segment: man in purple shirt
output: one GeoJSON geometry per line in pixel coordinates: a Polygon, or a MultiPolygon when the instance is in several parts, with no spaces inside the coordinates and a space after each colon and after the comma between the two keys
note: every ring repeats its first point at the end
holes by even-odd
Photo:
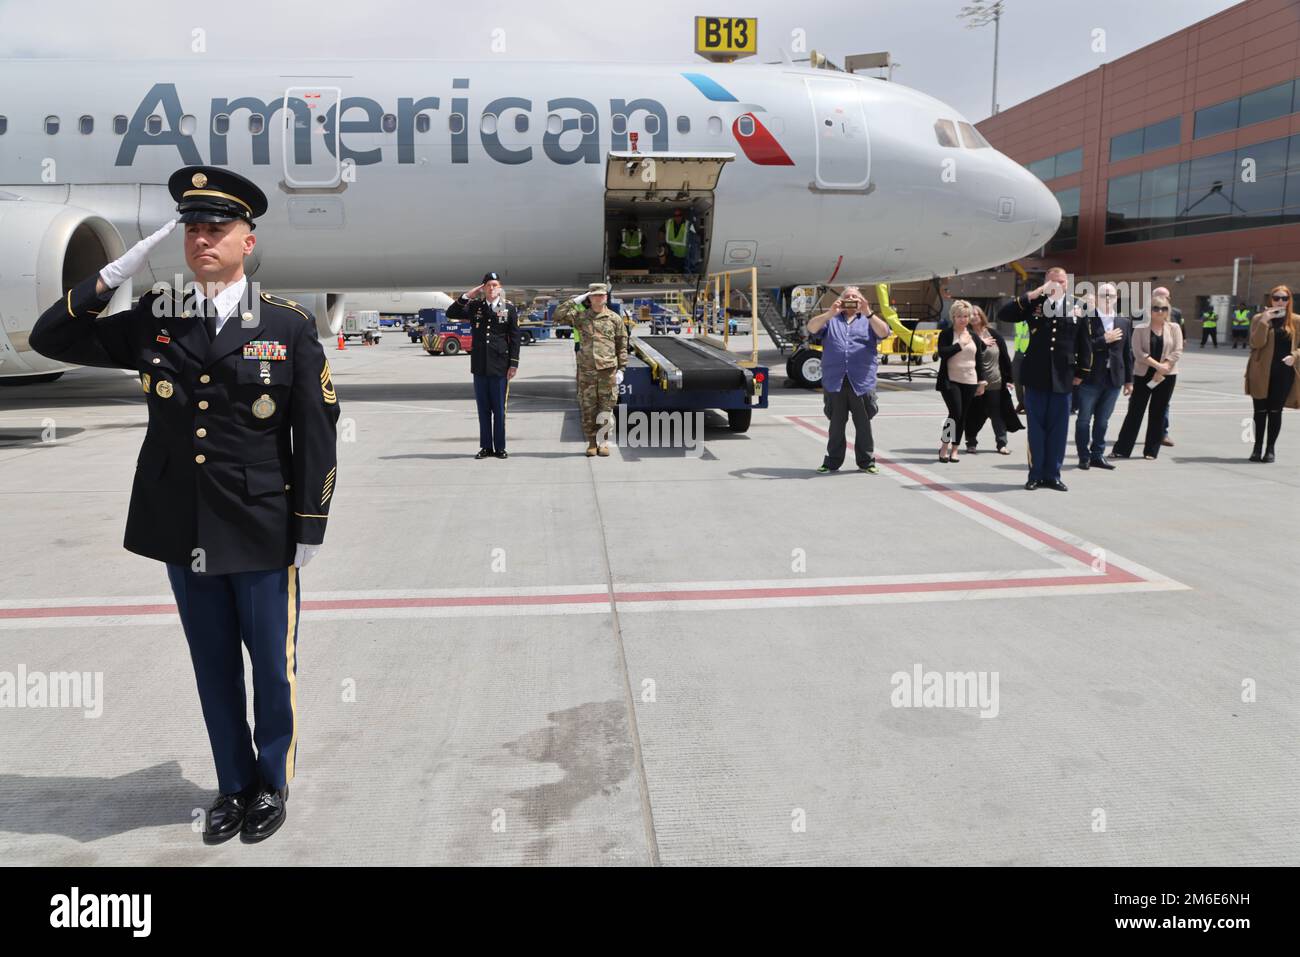
{"type": "Polygon", "coordinates": [[[882,318],[874,314],[856,286],[846,288],[829,311],[809,320],[807,330],[810,335],[823,334],[822,369],[825,413],[830,422],[826,456],[818,472],[837,471],[843,463],[846,452],[846,425],[851,414],[855,429],[855,456],[859,470],[874,474],[879,471],[874,459],[874,449],[870,421],[879,410],[875,394],[879,343],[890,334],[888,325],[882,318]]]}

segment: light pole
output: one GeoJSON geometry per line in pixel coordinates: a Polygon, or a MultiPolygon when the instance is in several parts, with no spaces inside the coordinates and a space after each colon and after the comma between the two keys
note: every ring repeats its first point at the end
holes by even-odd
{"type": "Polygon", "coordinates": [[[993,22],[995,29],[995,41],[993,71],[992,116],[998,114],[997,89],[997,80],[1000,37],[1000,20],[1004,10],[1005,0],[972,0],[958,13],[958,18],[966,21],[968,29],[977,29],[993,22]]]}

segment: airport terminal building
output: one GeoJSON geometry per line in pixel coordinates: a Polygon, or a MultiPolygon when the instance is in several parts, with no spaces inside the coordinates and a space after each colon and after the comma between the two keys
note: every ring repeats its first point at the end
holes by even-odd
{"type": "Polygon", "coordinates": [[[1238,303],[1257,304],[1277,282],[1300,288],[1300,0],[1249,0],[977,124],[992,144],[1036,173],[1057,195],[1064,215],[1059,232],[1037,258],[1021,262],[1031,272],[1061,263],[1080,280],[1148,281],[1169,287],[1193,334],[1210,297],[1231,295],[1236,275],[1238,303]]]}

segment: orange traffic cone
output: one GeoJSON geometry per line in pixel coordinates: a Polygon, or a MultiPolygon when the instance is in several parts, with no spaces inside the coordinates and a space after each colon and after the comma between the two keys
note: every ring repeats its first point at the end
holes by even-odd
{"type": "Polygon", "coordinates": [[[345,350],[345,339],[344,335],[340,330],[338,337],[337,350],[345,350]]]}

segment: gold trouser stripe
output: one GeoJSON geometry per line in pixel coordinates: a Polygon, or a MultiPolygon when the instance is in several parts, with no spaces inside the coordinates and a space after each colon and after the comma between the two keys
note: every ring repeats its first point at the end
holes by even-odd
{"type": "Polygon", "coordinates": [[[321,518],[328,518],[328,515],[320,514],[307,514],[294,512],[294,515],[298,517],[321,518]]]}
{"type": "Polygon", "coordinates": [[[68,314],[71,318],[77,318],[71,307],[71,287],[68,291],[66,299],[66,306],[68,314]]]}
{"type": "Polygon", "coordinates": [[[296,653],[295,640],[297,625],[297,613],[298,569],[291,564],[288,568],[287,607],[287,623],[285,644],[286,666],[286,675],[290,690],[290,698],[292,721],[291,737],[286,754],[285,778],[286,784],[294,777],[297,730],[296,697],[296,653]]]}

